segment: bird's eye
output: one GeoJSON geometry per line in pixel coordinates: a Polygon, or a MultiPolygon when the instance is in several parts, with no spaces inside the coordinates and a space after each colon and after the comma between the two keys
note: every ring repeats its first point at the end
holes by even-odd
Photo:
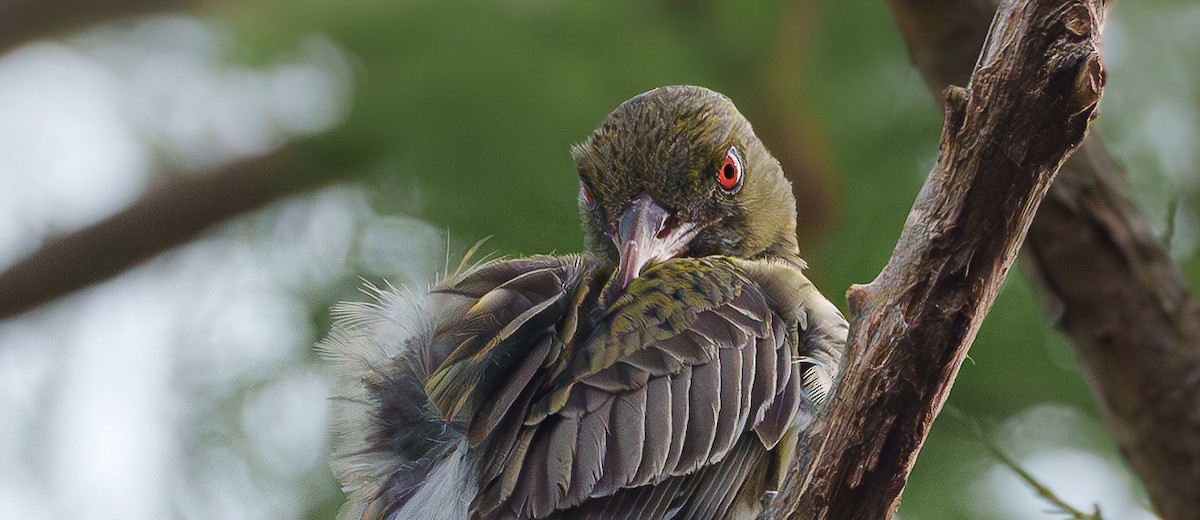
{"type": "Polygon", "coordinates": [[[731,147],[727,153],[717,174],[717,180],[719,185],[724,192],[731,194],[736,193],[742,185],[743,177],[743,166],[739,155],[736,149],[731,147]]]}
{"type": "Polygon", "coordinates": [[[581,182],[580,186],[581,196],[585,203],[588,208],[593,208],[596,204],[588,189],[586,185],[581,182]]]}

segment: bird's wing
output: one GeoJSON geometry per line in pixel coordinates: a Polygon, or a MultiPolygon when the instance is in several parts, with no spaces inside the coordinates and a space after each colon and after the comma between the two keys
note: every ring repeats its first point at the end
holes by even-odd
{"type": "Polygon", "coordinates": [[[554,334],[564,315],[572,313],[572,292],[593,274],[595,261],[589,257],[575,255],[559,257],[546,256],[490,262],[456,273],[424,295],[408,291],[374,289],[378,302],[343,304],[337,308],[333,330],[319,348],[334,362],[342,385],[335,406],[338,445],[332,464],[350,498],[340,518],[357,520],[405,517],[438,518],[464,518],[466,505],[457,513],[460,497],[474,488],[470,471],[438,473],[438,468],[465,467],[462,463],[470,427],[487,430],[488,416],[502,416],[540,363],[539,356],[558,343],[554,334]],[[428,494],[430,486],[446,486],[444,490],[428,494]],[[439,496],[449,497],[442,503],[436,503],[439,496]]]}
{"type": "Polygon", "coordinates": [[[796,424],[802,429],[811,422],[816,411],[831,398],[845,351],[849,325],[846,319],[837,307],[824,297],[808,279],[795,269],[804,267],[786,260],[759,260],[755,261],[738,261],[740,267],[745,270],[748,277],[756,282],[771,301],[780,309],[795,309],[800,331],[799,355],[795,360],[801,370],[803,395],[796,424]]]}
{"type": "Polygon", "coordinates": [[[767,449],[751,435],[744,435],[721,462],[705,466],[690,474],[669,477],[654,485],[620,489],[609,496],[593,498],[571,509],[558,511],[547,518],[555,520],[646,520],[660,519],[683,520],[704,520],[738,518],[757,518],[768,483],[763,468],[772,463],[767,449]]]}
{"type": "MultiPolygon", "coordinates": [[[[693,493],[709,493],[697,485],[705,479],[739,490],[750,477],[766,479],[769,463],[743,468],[722,461],[772,449],[796,424],[797,415],[813,407],[802,387],[807,374],[801,374],[800,327],[807,322],[803,286],[811,286],[796,267],[773,262],[750,262],[718,257],[676,259],[647,269],[620,298],[596,312],[601,317],[587,337],[570,340],[556,363],[547,363],[530,379],[519,400],[529,413],[496,423],[498,427],[481,472],[480,491],[471,508],[483,518],[539,518],[604,497],[627,497],[632,511],[680,511],[679,507],[703,507],[704,501],[685,499],[693,493]],[[633,493],[621,491],[657,483],[677,487],[675,494],[649,488],[633,493]],[[743,455],[730,456],[739,441],[752,442],[743,455]]],[[[730,504],[710,500],[712,509],[694,511],[693,518],[722,517],[730,504]]],[[[605,499],[604,510],[613,514],[617,498],[605,499]]]]}

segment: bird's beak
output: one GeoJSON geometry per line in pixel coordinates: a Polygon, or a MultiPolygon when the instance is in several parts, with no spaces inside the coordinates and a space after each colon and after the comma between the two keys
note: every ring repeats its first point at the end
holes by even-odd
{"type": "Polygon", "coordinates": [[[686,222],[673,218],[647,194],[642,194],[633,200],[620,215],[614,241],[619,253],[620,261],[614,280],[624,289],[636,278],[648,263],[664,261],[678,256],[683,253],[698,230],[694,223],[686,222]]]}

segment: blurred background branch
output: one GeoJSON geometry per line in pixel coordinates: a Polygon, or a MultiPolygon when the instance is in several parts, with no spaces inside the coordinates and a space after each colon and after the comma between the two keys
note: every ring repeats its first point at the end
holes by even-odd
{"type": "MultiPolygon", "coordinates": [[[[1111,160],[1101,137],[1093,132],[1066,162],[1032,223],[1024,248],[1023,271],[1038,287],[1047,316],[1070,340],[1078,360],[1123,455],[1142,478],[1156,510],[1165,519],[1200,519],[1200,353],[1200,314],[1184,278],[1127,194],[1128,186],[1120,167],[1111,160]]],[[[947,86],[966,84],[976,59],[966,50],[979,48],[988,29],[986,12],[994,3],[980,0],[888,0],[888,4],[905,39],[911,59],[937,97],[947,86]]]]}
{"type": "Polygon", "coordinates": [[[57,35],[120,17],[177,9],[194,4],[193,0],[6,0],[0,4],[0,53],[34,39],[57,35]]]}
{"type": "Polygon", "coordinates": [[[281,196],[310,186],[321,176],[305,175],[300,171],[313,169],[312,165],[300,163],[286,150],[279,150],[268,155],[234,162],[212,171],[170,176],[161,180],[138,200],[117,214],[70,234],[50,239],[38,251],[16,263],[0,274],[0,321],[80,289],[110,278],[168,249],[189,241],[214,224],[259,207],[281,196]]]}

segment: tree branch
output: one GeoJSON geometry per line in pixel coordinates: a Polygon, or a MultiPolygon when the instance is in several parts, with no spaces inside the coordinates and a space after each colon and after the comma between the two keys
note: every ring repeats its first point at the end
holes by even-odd
{"type": "Polygon", "coordinates": [[[174,176],[119,213],[72,234],[52,239],[36,252],[0,274],[0,319],[11,317],[81,288],[107,279],[169,248],[188,241],[213,224],[262,205],[286,193],[298,190],[320,180],[322,176],[297,174],[297,169],[308,165],[299,164],[291,154],[281,151],[267,156],[239,161],[210,173],[174,176]]]}
{"type": "MultiPolygon", "coordinates": [[[[1134,470],[1141,476],[1156,510],[1165,520],[1200,520],[1200,327],[1200,314],[1182,276],[1128,196],[1122,171],[1110,158],[1100,137],[1092,134],[1063,167],[1036,216],[1027,237],[1023,265],[1025,273],[1040,289],[1047,313],[1069,339],[1116,442],[1134,470]]],[[[888,0],[915,64],[937,96],[947,85],[962,83],[971,72],[971,63],[963,59],[963,49],[978,48],[987,32],[981,10],[990,3],[976,0],[888,0]]]]}
{"type": "Polygon", "coordinates": [[[1097,47],[1104,14],[1102,0],[1014,0],[1005,2],[997,14],[968,89],[948,88],[939,159],[913,207],[889,264],[871,284],[853,287],[848,295],[853,318],[843,376],[827,412],[819,417],[803,446],[788,483],[769,516],[811,519],[869,519],[890,517],[898,506],[900,493],[933,420],[942,407],[963,359],[1011,264],[1040,201],[1065,157],[1082,141],[1098,103],[1104,76],[1097,47]]]}
{"type": "Polygon", "coordinates": [[[1039,288],[1047,311],[1071,341],[1079,363],[1119,449],[1142,480],[1155,508],[1164,520],[1200,519],[1200,314],[1184,279],[1127,197],[1123,178],[1107,176],[1117,171],[1099,140],[1088,140],[1077,154],[1077,160],[1065,165],[1030,230],[1023,269],[1039,288]]]}

